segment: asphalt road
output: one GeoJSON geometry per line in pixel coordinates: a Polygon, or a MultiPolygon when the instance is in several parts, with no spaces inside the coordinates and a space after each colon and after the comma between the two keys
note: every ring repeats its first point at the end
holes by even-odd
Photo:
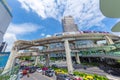
{"type": "Polygon", "coordinates": [[[29,74],[29,77],[25,76],[22,78],[20,79],[23,80],[56,80],[55,74],[53,77],[49,77],[41,74],[42,73],[34,72],[36,73],[29,74]]]}

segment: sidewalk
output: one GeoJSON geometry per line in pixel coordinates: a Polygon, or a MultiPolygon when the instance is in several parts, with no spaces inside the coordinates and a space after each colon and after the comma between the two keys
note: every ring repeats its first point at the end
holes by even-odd
{"type": "Polygon", "coordinates": [[[106,75],[106,77],[110,80],[120,80],[120,77],[118,77],[110,75],[106,75]]]}

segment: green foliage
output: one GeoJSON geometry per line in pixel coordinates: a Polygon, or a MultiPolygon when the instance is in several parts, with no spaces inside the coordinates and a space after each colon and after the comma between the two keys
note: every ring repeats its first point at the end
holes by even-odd
{"type": "Polygon", "coordinates": [[[45,66],[43,65],[39,63],[39,64],[36,65],[41,68],[45,66]]]}
{"type": "Polygon", "coordinates": [[[80,64],[91,66],[99,66],[99,64],[97,63],[82,63],[80,64]]]}
{"type": "MultiPolygon", "coordinates": [[[[75,75],[83,78],[83,80],[108,80],[109,79],[104,76],[102,76],[95,74],[89,74],[82,72],[76,71],[75,70],[73,74],[75,75]],[[92,79],[90,79],[90,78],[91,78],[92,79]]],[[[60,71],[58,70],[65,72],[63,73],[68,73],[68,70],[64,68],[60,68],[52,67],[55,71],[60,71]]]]}
{"type": "Polygon", "coordinates": [[[3,70],[2,68],[0,71],[0,75],[3,71],[3,70]]]}
{"type": "Polygon", "coordinates": [[[105,76],[101,76],[96,74],[87,74],[88,73],[78,72],[78,71],[76,71],[73,74],[79,76],[83,78],[83,80],[89,80],[88,78],[91,78],[90,80],[109,80],[105,76]],[[92,78],[93,78],[93,79],[92,78]]]}
{"type": "Polygon", "coordinates": [[[120,63],[120,60],[117,60],[118,63],[120,63]]]}
{"type": "Polygon", "coordinates": [[[21,57],[18,59],[25,60],[31,60],[31,56],[27,56],[23,57],[21,57]]]}
{"type": "Polygon", "coordinates": [[[54,61],[58,60],[56,58],[52,57],[51,56],[50,60],[54,61]]]}
{"type": "Polygon", "coordinates": [[[17,74],[19,70],[19,66],[14,66],[11,74],[17,74]]]}
{"type": "Polygon", "coordinates": [[[19,70],[19,65],[15,66],[14,66],[11,71],[10,71],[7,73],[3,75],[0,75],[0,80],[10,80],[11,75],[18,74],[19,70]]]}
{"type": "Polygon", "coordinates": [[[11,77],[8,75],[2,75],[4,76],[0,76],[0,80],[7,80],[11,77]]]}

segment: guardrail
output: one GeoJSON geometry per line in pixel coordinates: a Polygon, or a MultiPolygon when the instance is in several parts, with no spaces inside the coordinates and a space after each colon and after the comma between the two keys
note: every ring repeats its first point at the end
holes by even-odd
{"type": "MultiPolygon", "coordinates": [[[[117,48],[113,45],[77,45],[73,46],[70,46],[71,51],[72,50],[77,50],[86,49],[89,50],[87,49],[100,50],[104,50],[108,51],[116,49],[117,48]]],[[[39,52],[43,53],[48,52],[49,53],[50,52],[54,52],[65,51],[64,45],[63,47],[56,47],[52,48],[44,49],[39,52]]]]}
{"type": "Polygon", "coordinates": [[[103,53],[89,53],[87,54],[83,54],[80,56],[85,57],[99,57],[110,58],[120,60],[120,54],[108,53],[107,54],[103,53]]]}

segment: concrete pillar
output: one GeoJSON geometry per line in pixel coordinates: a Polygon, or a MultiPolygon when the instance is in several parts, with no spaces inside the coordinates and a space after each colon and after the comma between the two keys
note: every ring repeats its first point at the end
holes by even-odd
{"type": "Polygon", "coordinates": [[[17,48],[13,48],[15,49],[12,49],[10,54],[6,65],[2,73],[2,74],[6,73],[11,70],[12,70],[12,66],[13,67],[15,63],[15,59],[17,55],[17,48]]]}
{"type": "Polygon", "coordinates": [[[91,63],[91,59],[89,57],[88,59],[89,63],[91,63]]]}
{"type": "MultiPolygon", "coordinates": [[[[48,52],[46,55],[45,53],[46,65],[45,63],[46,67],[48,67],[50,62],[50,57],[48,52]]],[[[50,44],[47,44],[46,47],[47,50],[51,49],[50,48],[50,44]]]]}
{"type": "Polygon", "coordinates": [[[35,60],[35,62],[34,66],[38,65],[39,61],[39,57],[41,56],[37,56],[35,60]]]}
{"type": "Polygon", "coordinates": [[[114,44],[114,43],[110,37],[106,36],[105,37],[105,38],[108,44],[114,44]]]}
{"type": "Polygon", "coordinates": [[[49,54],[46,54],[45,59],[46,57],[46,67],[49,67],[50,59],[49,54]]]}
{"type": "Polygon", "coordinates": [[[66,57],[67,63],[68,73],[71,73],[69,74],[73,73],[73,69],[71,57],[71,51],[69,47],[69,43],[68,40],[66,40],[64,41],[65,49],[66,57]]]}
{"type": "Polygon", "coordinates": [[[80,60],[79,55],[76,51],[75,55],[76,61],[79,65],[80,64],[80,60]]]}

